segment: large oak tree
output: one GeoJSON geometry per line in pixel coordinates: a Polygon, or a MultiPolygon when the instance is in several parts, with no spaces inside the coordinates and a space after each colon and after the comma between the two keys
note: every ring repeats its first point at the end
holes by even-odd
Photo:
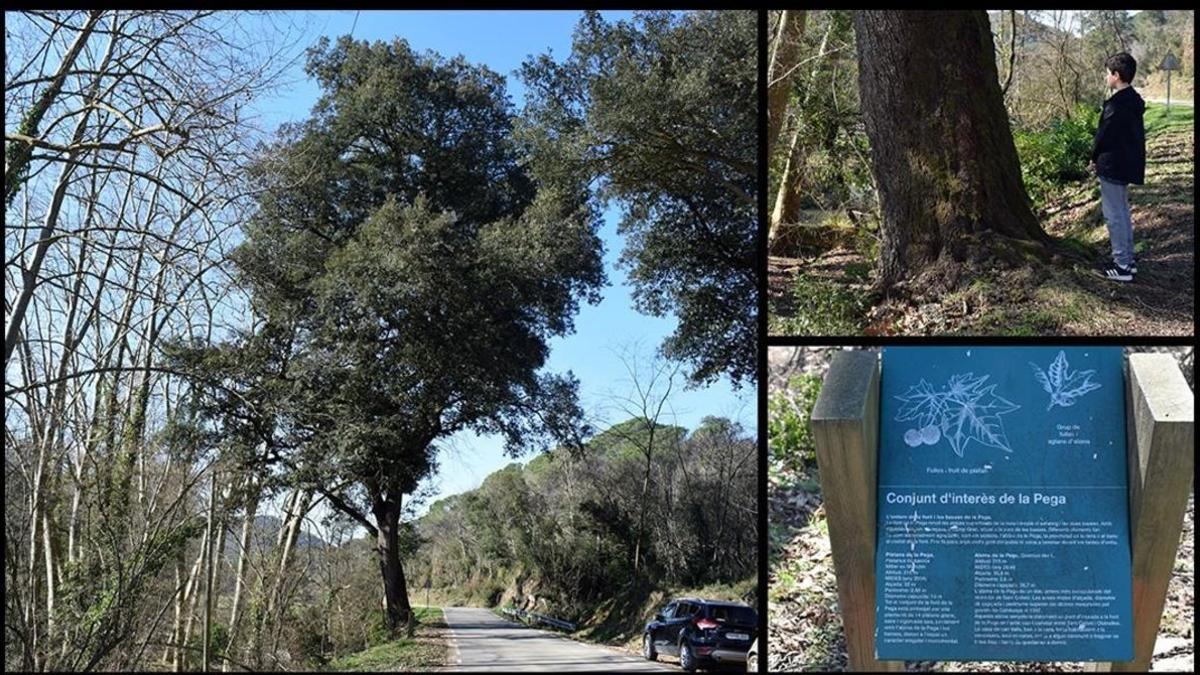
{"type": "Polygon", "coordinates": [[[259,207],[233,260],[264,328],[243,340],[247,352],[281,365],[272,385],[270,441],[295,484],[311,489],[362,525],[376,539],[388,625],[395,630],[410,617],[407,588],[400,557],[401,512],[420,481],[435,469],[437,442],[463,429],[503,435],[512,454],[571,438],[578,428],[574,377],[542,374],[550,338],[570,332],[580,301],[596,301],[603,278],[597,216],[580,181],[528,168],[512,135],[511,113],[502,77],[486,68],[411,50],[403,40],[370,44],[343,37],[333,44],[324,39],[310,50],[307,69],[323,91],[310,119],[287,130],[258,167],[264,185],[259,207]]]}
{"type": "Polygon", "coordinates": [[[678,318],[677,330],[663,343],[664,354],[688,364],[693,382],[709,382],[725,374],[736,385],[753,380],[757,365],[758,210],[757,206],[758,154],[756,13],[744,11],[663,12],[639,12],[632,21],[607,22],[595,12],[586,13],[576,29],[571,55],[560,62],[545,54],[525,62],[520,73],[529,88],[520,134],[539,150],[540,162],[557,173],[579,176],[592,187],[598,204],[610,200],[623,209],[619,229],[626,239],[621,261],[628,270],[637,308],[649,314],[678,318]]]}
{"type": "Polygon", "coordinates": [[[992,258],[1007,239],[1043,242],[1048,239],[1035,218],[1023,185],[1018,159],[1001,94],[988,20],[985,11],[879,11],[855,12],[862,112],[872,149],[872,163],[882,205],[880,276],[885,288],[919,276],[927,283],[951,285],[966,263],[992,258]]]}

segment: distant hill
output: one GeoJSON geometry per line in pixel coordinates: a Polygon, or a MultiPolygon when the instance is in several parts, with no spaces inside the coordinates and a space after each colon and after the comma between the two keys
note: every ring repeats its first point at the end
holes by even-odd
{"type": "MultiPolygon", "coordinates": [[[[1061,40],[1066,31],[1056,29],[1052,26],[1042,22],[1032,16],[1027,19],[1021,10],[1015,13],[1015,19],[1018,30],[1018,38],[1024,46],[1029,46],[1061,40]]],[[[992,31],[996,36],[1008,36],[1008,10],[991,10],[988,15],[992,31]]]]}
{"type": "MultiPolygon", "coordinates": [[[[252,551],[265,550],[274,546],[276,538],[284,522],[280,518],[269,515],[260,515],[255,518],[254,527],[251,536],[250,547],[252,551]]],[[[238,547],[241,534],[241,521],[237,520],[227,528],[224,545],[224,556],[228,559],[236,561],[239,553],[238,547]]],[[[296,543],[297,549],[327,546],[327,542],[318,536],[302,528],[296,543]]]]}

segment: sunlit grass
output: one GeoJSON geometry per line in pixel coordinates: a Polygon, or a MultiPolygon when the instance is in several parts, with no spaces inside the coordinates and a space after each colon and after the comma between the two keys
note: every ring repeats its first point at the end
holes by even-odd
{"type": "Polygon", "coordinates": [[[1194,110],[1193,106],[1172,105],[1168,114],[1166,104],[1147,102],[1144,117],[1145,130],[1147,137],[1153,136],[1168,130],[1179,129],[1189,129],[1193,128],[1194,110]]]}

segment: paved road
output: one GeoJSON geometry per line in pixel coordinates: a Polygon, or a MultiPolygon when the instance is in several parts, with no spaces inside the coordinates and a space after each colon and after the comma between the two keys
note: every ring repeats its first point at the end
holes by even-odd
{"type": "Polygon", "coordinates": [[[452,670],[475,671],[556,671],[665,672],[680,672],[677,665],[647,661],[638,656],[613,648],[582,643],[545,631],[529,628],[498,617],[490,609],[446,607],[443,612],[450,629],[452,670]]]}
{"type": "MultiPolygon", "coordinates": [[[[1194,107],[1194,99],[1182,99],[1172,98],[1171,103],[1172,106],[1194,107]]],[[[1145,98],[1145,102],[1152,102],[1166,105],[1166,98],[1145,98]]]]}

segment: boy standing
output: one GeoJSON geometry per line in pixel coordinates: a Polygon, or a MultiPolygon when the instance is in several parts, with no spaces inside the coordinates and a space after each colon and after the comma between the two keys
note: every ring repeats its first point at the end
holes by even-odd
{"type": "Polygon", "coordinates": [[[1145,103],[1131,85],[1136,69],[1136,60],[1127,53],[1118,53],[1105,62],[1107,87],[1116,91],[1105,101],[1088,168],[1098,176],[1101,190],[1102,212],[1107,222],[1112,252],[1112,263],[1103,270],[1108,279],[1125,282],[1132,281],[1136,270],[1133,254],[1133,228],[1128,197],[1128,184],[1143,184],[1145,165],[1145,140],[1143,118],[1145,103]]]}

